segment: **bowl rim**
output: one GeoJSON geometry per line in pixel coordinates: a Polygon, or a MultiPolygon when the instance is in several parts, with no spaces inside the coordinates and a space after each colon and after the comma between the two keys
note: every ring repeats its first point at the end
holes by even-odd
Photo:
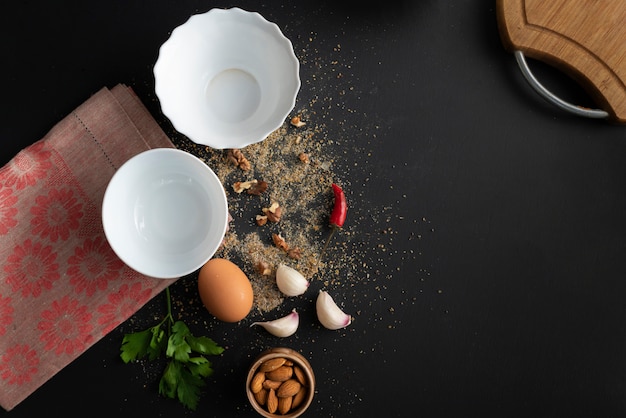
{"type": "Polygon", "coordinates": [[[314,397],[316,383],[314,371],[309,361],[299,352],[293,349],[286,347],[274,347],[261,352],[254,360],[250,366],[246,378],[246,394],[252,408],[261,415],[267,418],[296,418],[303,414],[311,405],[314,397]],[[303,402],[297,409],[286,414],[272,413],[261,407],[256,401],[250,388],[250,384],[259,366],[266,361],[278,357],[285,357],[301,366],[309,383],[307,395],[303,402]]]}
{"type": "Polygon", "coordinates": [[[190,274],[202,267],[206,262],[214,256],[222,242],[228,226],[228,204],[226,194],[222,182],[213,170],[202,160],[189,152],[176,148],[160,147],[146,150],[134,155],[123,163],[115,172],[107,184],[102,200],[101,211],[101,221],[105,237],[109,245],[118,258],[134,271],[146,276],[159,279],[174,279],[190,274]],[[162,154],[167,157],[172,156],[185,159],[198,167],[206,173],[209,179],[213,182],[216,189],[222,191],[213,197],[218,197],[219,202],[214,203],[222,208],[225,214],[220,230],[220,238],[216,240],[215,245],[207,246],[208,251],[195,264],[188,264],[171,274],[164,274],[139,267],[135,261],[120,250],[119,243],[112,234],[113,229],[110,223],[118,222],[111,215],[112,206],[111,197],[114,192],[111,188],[119,183],[129,168],[154,154],[162,154]]]}
{"type": "Polygon", "coordinates": [[[155,84],[155,92],[162,112],[176,130],[198,144],[205,145],[215,149],[228,149],[243,148],[249,145],[263,141],[268,136],[283,125],[296,105],[298,95],[302,85],[300,77],[300,62],[294,51],[293,43],[284,34],[277,24],[268,20],[258,12],[245,10],[239,7],[223,8],[216,7],[205,12],[193,14],[184,22],[173,29],[168,37],[159,48],[156,61],[153,67],[153,73],[155,84]],[[168,43],[176,36],[185,25],[189,25],[198,19],[208,19],[217,14],[228,14],[252,17],[260,24],[272,31],[277,41],[282,44],[287,52],[289,65],[292,69],[294,78],[294,87],[289,96],[285,96],[285,101],[288,105],[281,114],[270,127],[263,130],[259,129],[259,134],[252,138],[243,139],[239,136],[225,138],[211,134],[201,138],[196,138],[188,124],[180,121],[170,115],[177,113],[172,110],[178,103],[168,102],[164,84],[165,78],[171,81],[172,77],[160,76],[168,43]]]}

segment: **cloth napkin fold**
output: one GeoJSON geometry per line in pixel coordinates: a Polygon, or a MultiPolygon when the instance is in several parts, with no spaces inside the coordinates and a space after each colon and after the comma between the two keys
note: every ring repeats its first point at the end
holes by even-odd
{"type": "Polygon", "coordinates": [[[103,88],[54,126],[44,138],[19,152],[10,162],[0,169],[0,405],[8,412],[106,334],[128,318],[177,279],[165,280],[145,277],[126,266],[113,252],[105,237],[101,221],[101,205],[106,186],[116,170],[131,157],[147,149],[173,146],[131,88],[120,84],[111,89],[103,88]]]}

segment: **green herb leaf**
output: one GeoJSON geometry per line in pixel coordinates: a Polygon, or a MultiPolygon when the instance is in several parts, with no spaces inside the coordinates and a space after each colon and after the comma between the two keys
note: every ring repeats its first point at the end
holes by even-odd
{"type": "Polygon", "coordinates": [[[172,316],[170,295],[169,288],[166,288],[168,312],[166,317],[158,324],[146,330],[125,335],[122,342],[120,356],[125,363],[147,356],[149,360],[154,360],[164,354],[169,359],[159,383],[159,394],[172,399],[176,399],[189,409],[196,410],[200,398],[201,389],[205,384],[204,379],[213,373],[210,362],[204,355],[219,355],[225,350],[211,339],[206,337],[194,337],[187,326],[181,321],[174,321],[172,316]],[[192,352],[201,355],[190,357],[192,352]]]}
{"type": "Polygon", "coordinates": [[[150,344],[152,336],[151,329],[148,329],[143,331],[127,334],[124,336],[121,347],[121,352],[120,356],[125,363],[144,357],[147,353],[148,348],[150,344]]]}
{"type": "Polygon", "coordinates": [[[201,389],[205,384],[201,374],[196,374],[196,370],[194,365],[194,370],[189,369],[187,364],[182,363],[176,360],[172,360],[168,364],[162,377],[159,383],[159,393],[164,396],[174,399],[176,398],[186,407],[193,410],[197,408],[201,393],[201,389]]]}
{"type": "Polygon", "coordinates": [[[200,376],[204,378],[210,376],[213,372],[210,361],[202,356],[197,357],[191,357],[186,365],[192,374],[196,376],[200,376]]]}
{"type": "Polygon", "coordinates": [[[219,355],[225,350],[214,341],[207,337],[195,337],[189,334],[186,339],[189,345],[193,351],[200,354],[213,355],[219,355]]]}
{"type": "Polygon", "coordinates": [[[195,410],[199,401],[201,389],[205,384],[201,377],[193,374],[187,368],[183,368],[180,373],[177,391],[178,398],[181,403],[190,409],[195,410]]]}
{"type": "Polygon", "coordinates": [[[188,327],[181,321],[177,321],[173,324],[172,329],[173,333],[177,335],[177,338],[179,338],[183,339],[188,335],[190,334],[190,331],[188,327]]]}
{"type": "Polygon", "coordinates": [[[165,331],[160,328],[160,324],[151,328],[152,337],[150,341],[149,347],[147,349],[147,353],[149,360],[153,360],[157,358],[165,351],[167,339],[166,336],[165,331]]]}
{"type": "Polygon", "coordinates": [[[174,361],[170,361],[167,365],[159,383],[159,394],[160,394],[169,398],[175,398],[177,393],[178,383],[179,383],[182,366],[180,362],[174,361]]]}
{"type": "Polygon", "coordinates": [[[191,352],[191,348],[185,339],[190,333],[188,327],[180,321],[177,321],[172,328],[172,333],[169,338],[167,345],[166,356],[171,357],[181,362],[185,362],[189,359],[189,355],[191,352]]]}

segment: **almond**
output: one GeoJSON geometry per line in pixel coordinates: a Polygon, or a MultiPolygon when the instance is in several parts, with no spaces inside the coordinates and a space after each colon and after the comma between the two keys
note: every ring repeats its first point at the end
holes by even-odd
{"type": "Polygon", "coordinates": [[[266,361],[261,364],[259,368],[259,371],[263,372],[267,372],[275,370],[282,366],[285,363],[286,359],[281,357],[277,357],[266,361]]]}
{"type": "Polygon", "coordinates": [[[257,372],[254,376],[251,382],[250,387],[251,391],[256,394],[257,393],[263,388],[263,384],[265,380],[265,373],[261,372],[257,372]]]}
{"type": "Polygon", "coordinates": [[[270,389],[268,394],[267,401],[267,408],[270,413],[275,413],[278,407],[278,399],[274,390],[270,389]]]}
{"type": "Polygon", "coordinates": [[[256,401],[259,405],[265,405],[267,401],[268,395],[268,390],[263,388],[258,392],[253,394],[256,401]]]}
{"type": "Polygon", "coordinates": [[[283,382],[291,378],[293,374],[293,368],[286,366],[281,366],[274,370],[270,371],[266,373],[266,378],[270,380],[276,381],[283,382]]]}
{"type": "Polygon", "coordinates": [[[306,379],[305,375],[303,371],[300,367],[296,365],[293,371],[296,378],[301,384],[301,385],[306,386],[306,379]]]}
{"type": "Polygon", "coordinates": [[[279,397],[278,400],[278,412],[283,415],[287,414],[288,413],[292,406],[292,397],[279,397]]]}
{"type": "Polygon", "coordinates": [[[276,393],[277,397],[289,397],[293,396],[299,392],[301,385],[297,380],[293,379],[289,379],[281,384],[276,393]]]}
{"type": "Polygon", "coordinates": [[[296,408],[301,404],[305,397],[307,392],[307,390],[305,387],[301,387],[297,394],[293,396],[292,404],[292,408],[296,408]]]}
{"type": "Polygon", "coordinates": [[[263,381],[262,386],[263,388],[268,389],[278,389],[278,387],[280,387],[282,383],[281,381],[277,381],[267,379],[263,381]]]}

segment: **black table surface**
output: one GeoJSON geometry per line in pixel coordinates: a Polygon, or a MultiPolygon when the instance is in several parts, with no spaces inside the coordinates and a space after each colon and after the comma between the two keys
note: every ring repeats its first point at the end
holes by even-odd
{"type": "MultiPolygon", "coordinates": [[[[101,87],[124,83],[133,88],[165,131],[175,136],[155,97],[152,71],[161,43],[192,14],[235,6],[257,12],[277,24],[291,41],[301,62],[302,86],[295,109],[312,109],[343,157],[336,169],[351,185],[351,234],[342,236],[364,256],[364,265],[349,266],[363,278],[336,292],[356,319],[347,329],[328,333],[306,326],[285,343],[308,356],[316,372],[319,387],[307,416],[451,416],[615,417],[626,416],[626,132],[623,126],[569,115],[542,100],[524,81],[511,54],[503,49],[498,32],[494,1],[388,1],[381,5],[330,1],[213,2],[209,1],[20,1],[5,5],[0,27],[2,43],[0,135],[0,163],[6,164],[18,151],[39,139],[56,123],[101,87]]],[[[125,416],[255,416],[244,395],[242,380],[250,360],[263,348],[278,344],[274,338],[248,340],[248,326],[215,323],[210,336],[229,348],[214,362],[215,371],[195,412],[157,394],[158,367],[145,364],[123,364],[118,355],[123,334],[151,324],[163,309],[163,299],[158,295],[130,320],[116,328],[10,412],[0,411],[0,417],[33,417],[45,410],[71,417],[95,413],[125,416]]],[[[582,88],[548,66],[531,62],[540,77],[563,97],[584,105],[592,104],[582,88]]],[[[171,286],[174,297],[193,297],[193,280],[182,280],[171,286]]]]}

